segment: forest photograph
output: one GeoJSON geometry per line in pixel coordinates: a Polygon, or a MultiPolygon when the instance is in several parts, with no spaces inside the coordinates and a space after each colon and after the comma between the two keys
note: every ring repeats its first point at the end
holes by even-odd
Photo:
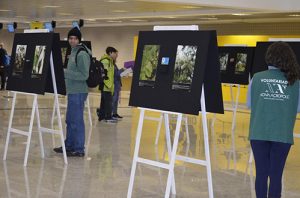
{"type": "Polygon", "coordinates": [[[238,74],[243,74],[245,72],[246,68],[247,58],[247,54],[243,53],[237,53],[237,55],[235,67],[235,73],[238,74]]]}
{"type": "Polygon", "coordinates": [[[182,45],[178,45],[177,47],[177,51],[175,65],[174,72],[173,85],[173,89],[180,88],[180,86],[178,87],[179,84],[189,85],[189,88],[192,83],[193,76],[196,59],[197,50],[197,46],[182,45]]]}
{"type": "Polygon", "coordinates": [[[154,82],[156,78],[156,74],[158,63],[159,54],[160,50],[160,46],[158,45],[145,45],[143,51],[142,61],[141,65],[141,69],[139,79],[141,81],[152,81],[154,82]]]}

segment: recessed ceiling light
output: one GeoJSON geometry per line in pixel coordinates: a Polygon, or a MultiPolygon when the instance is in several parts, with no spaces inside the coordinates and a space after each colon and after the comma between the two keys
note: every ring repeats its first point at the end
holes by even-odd
{"type": "Polygon", "coordinates": [[[188,6],[182,6],[182,8],[189,9],[199,9],[203,7],[196,6],[192,6],[186,5],[188,6]]]}
{"type": "Polygon", "coordinates": [[[93,22],[94,21],[96,21],[96,19],[85,19],[85,20],[93,22]]]}
{"type": "Polygon", "coordinates": [[[121,23],[123,21],[117,20],[110,20],[106,22],[110,23],[121,23]]]}
{"type": "Polygon", "coordinates": [[[140,19],[133,19],[130,21],[135,22],[144,22],[148,20],[140,19]]]}
{"type": "Polygon", "coordinates": [[[219,18],[213,17],[202,17],[204,18],[200,18],[200,20],[217,20],[219,18]]]}
{"type": "Polygon", "coordinates": [[[11,10],[1,9],[0,12],[9,12],[13,10],[11,10]]]}
{"type": "Polygon", "coordinates": [[[287,16],[296,17],[300,17],[300,14],[292,14],[290,15],[287,16]]]}
{"type": "Polygon", "coordinates": [[[65,16],[72,16],[74,14],[68,13],[58,13],[58,15],[65,16]]]}
{"type": "Polygon", "coordinates": [[[58,8],[62,6],[49,5],[46,5],[42,7],[45,8],[58,8]]]}
{"type": "Polygon", "coordinates": [[[161,18],[174,19],[178,17],[173,16],[166,16],[161,18]]]}
{"type": "Polygon", "coordinates": [[[129,11],[123,10],[112,10],[112,12],[117,13],[127,13],[129,11]]]}
{"type": "Polygon", "coordinates": [[[117,0],[109,0],[106,2],[113,3],[124,3],[129,1],[117,0]]]}
{"type": "Polygon", "coordinates": [[[248,16],[252,14],[247,13],[235,13],[231,15],[236,16],[248,16]]]}

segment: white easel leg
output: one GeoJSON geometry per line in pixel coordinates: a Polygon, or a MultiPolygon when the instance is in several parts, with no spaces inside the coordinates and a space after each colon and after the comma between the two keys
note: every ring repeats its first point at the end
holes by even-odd
{"type": "Polygon", "coordinates": [[[27,138],[26,149],[25,153],[24,166],[27,166],[28,157],[30,145],[32,133],[34,120],[34,115],[36,111],[37,101],[37,95],[34,95],[33,104],[31,115],[31,117],[29,129],[29,133],[27,138]]]}
{"type": "Polygon", "coordinates": [[[162,124],[163,116],[162,114],[159,119],[159,122],[156,134],[155,145],[158,145],[158,142],[160,134],[162,124]]]}
{"type": "MultiPolygon", "coordinates": [[[[51,120],[51,129],[54,129],[54,123],[55,115],[57,114],[56,109],[56,101],[54,100],[53,108],[51,120]]],[[[51,134],[52,136],[52,143],[54,149],[56,145],[55,142],[55,134],[51,134]]]]}
{"type": "Polygon", "coordinates": [[[141,108],[140,113],[138,128],[136,138],[135,148],[133,160],[132,164],[130,180],[129,185],[127,196],[127,198],[131,198],[133,189],[134,180],[136,169],[136,168],[138,157],[139,150],[141,137],[142,133],[143,124],[145,111],[146,110],[142,109],[141,108]]]}
{"type": "Polygon", "coordinates": [[[210,152],[209,147],[208,130],[206,112],[205,97],[204,86],[202,87],[201,102],[201,111],[202,115],[203,131],[204,136],[205,152],[206,164],[207,174],[208,184],[209,198],[213,198],[214,197],[213,192],[212,176],[211,167],[210,152]]]}
{"type": "MultiPolygon", "coordinates": [[[[168,152],[169,162],[171,161],[172,153],[172,146],[170,133],[169,116],[167,113],[163,113],[164,120],[165,126],[165,131],[167,147],[168,152]]],[[[172,194],[176,195],[176,189],[175,178],[173,175],[172,184],[172,194]]]]}
{"type": "Polygon", "coordinates": [[[43,160],[45,156],[44,147],[42,134],[41,127],[40,116],[39,112],[38,103],[36,103],[36,112],[37,122],[38,128],[39,138],[41,150],[41,157],[43,160]]]}
{"type": "Polygon", "coordinates": [[[67,164],[68,164],[66,152],[65,143],[64,137],[62,124],[60,110],[58,98],[58,95],[55,95],[56,106],[57,110],[56,109],[57,113],[58,123],[59,127],[61,142],[62,147],[63,151],[64,163],[67,164]]]}
{"type": "Polygon", "coordinates": [[[86,102],[86,107],[88,111],[89,121],[90,127],[94,126],[93,125],[92,120],[92,116],[90,106],[90,102],[89,97],[88,95],[86,102]]]}
{"type": "Polygon", "coordinates": [[[169,198],[171,189],[171,183],[174,178],[174,167],[176,158],[176,154],[178,145],[179,137],[181,126],[182,118],[182,114],[179,114],[177,119],[176,130],[175,129],[175,134],[172,151],[171,158],[170,157],[169,171],[167,183],[165,194],[165,198],[169,198]]]}
{"type": "Polygon", "coordinates": [[[14,113],[16,101],[16,92],[13,92],[13,96],[12,105],[10,116],[9,122],[9,126],[8,128],[6,140],[4,153],[3,160],[6,160],[7,156],[8,147],[10,139],[10,136],[12,125],[14,113]]]}

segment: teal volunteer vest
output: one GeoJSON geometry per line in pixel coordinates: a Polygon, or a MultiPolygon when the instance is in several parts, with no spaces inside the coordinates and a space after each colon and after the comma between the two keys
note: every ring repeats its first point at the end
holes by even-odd
{"type": "Polygon", "coordinates": [[[283,72],[278,69],[272,69],[255,74],[252,80],[251,93],[251,108],[250,129],[249,140],[259,140],[280,142],[293,144],[293,131],[297,113],[298,100],[299,94],[299,83],[297,80],[293,85],[289,86],[283,72]]]}

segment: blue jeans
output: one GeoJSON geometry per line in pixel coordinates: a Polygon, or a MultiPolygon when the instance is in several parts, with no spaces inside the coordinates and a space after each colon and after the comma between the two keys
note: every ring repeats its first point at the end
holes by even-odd
{"type": "Polygon", "coordinates": [[[118,106],[119,102],[120,90],[115,90],[112,101],[112,112],[114,115],[119,113],[117,113],[118,111],[118,106]]]}
{"type": "Polygon", "coordinates": [[[67,113],[66,117],[67,131],[65,143],[66,149],[72,151],[82,153],[84,153],[85,135],[84,113],[85,101],[87,97],[88,93],[80,93],[76,94],[68,94],[68,98],[67,113]]]}
{"type": "Polygon", "coordinates": [[[257,198],[281,198],[282,182],[282,176],[285,164],[291,145],[292,144],[269,141],[251,140],[251,145],[255,161],[256,171],[256,177],[255,186],[256,194],[257,198]],[[268,177],[271,180],[268,187],[268,177]],[[268,197],[267,195],[268,192],[268,197]]]}

